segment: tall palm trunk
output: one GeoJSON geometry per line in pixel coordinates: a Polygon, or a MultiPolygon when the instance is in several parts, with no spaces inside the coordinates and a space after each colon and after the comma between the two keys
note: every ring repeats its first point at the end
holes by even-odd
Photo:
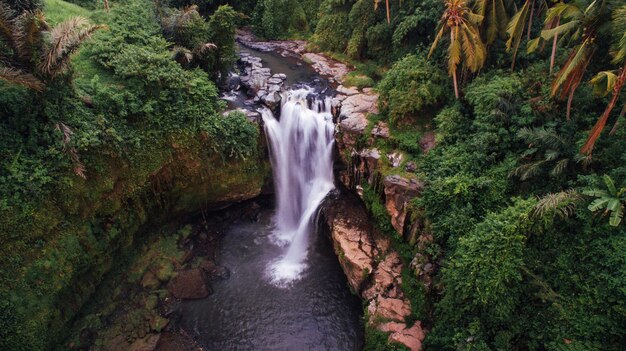
{"type": "MultiPolygon", "coordinates": [[[[550,74],[552,73],[554,65],[555,60],[556,50],[558,38],[558,33],[554,36],[553,40],[551,56],[550,63],[550,74]]],[[[560,23],[560,17],[556,17],[556,22],[553,28],[558,27],[560,23]]]]}
{"type": "Polygon", "coordinates": [[[389,0],[386,0],[386,9],[387,23],[390,24],[390,9],[389,0]]]}
{"type": "Polygon", "coordinates": [[[527,32],[527,40],[530,40],[531,36],[532,23],[533,19],[534,12],[535,2],[534,0],[531,0],[531,9],[529,17],[528,27],[527,32]]]}
{"type": "MultiPolygon", "coordinates": [[[[459,99],[459,94],[457,76],[457,68],[455,65],[452,73],[453,77],[453,82],[455,94],[456,99],[459,99]]],[[[454,26],[451,30],[450,34],[451,36],[451,42],[453,43],[455,40],[455,30],[454,26]]]]}
{"type": "Polygon", "coordinates": [[[611,112],[616,104],[619,98],[621,91],[623,87],[626,82],[626,64],[621,68],[617,79],[614,84],[613,91],[613,95],[607,107],[604,112],[600,118],[596,123],[592,129],[585,143],[579,152],[589,155],[592,151],[596,141],[600,135],[604,128],[609,117],[611,112]]]}

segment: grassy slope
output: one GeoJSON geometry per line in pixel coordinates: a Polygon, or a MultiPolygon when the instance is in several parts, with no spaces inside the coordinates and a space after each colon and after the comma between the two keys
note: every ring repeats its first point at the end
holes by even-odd
{"type": "Polygon", "coordinates": [[[61,0],[45,0],[45,11],[46,17],[50,23],[54,25],[67,19],[71,17],[79,16],[87,18],[91,18],[92,11],[86,9],[77,5],[61,0]]]}
{"type": "MultiPolygon", "coordinates": [[[[97,75],[102,82],[113,85],[121,83],[114,77],[112,73],[104,69],[94,61],[90,59],[89,50],[83,50],[84,44],[72,58],[72,65],[74,73],[75,84],[80,90],[80,86],[89,85],[92,78],[97,75]]],[[[101,10],[92,11],[71,3],[61,0],[45,0],[45,11],[46,17],[50,24],[55,25],[72,17],[80,16],[86,18],[91,22],[98,23],[102,23],[105,21],[100,17],[106,14],[101,10]]]]}

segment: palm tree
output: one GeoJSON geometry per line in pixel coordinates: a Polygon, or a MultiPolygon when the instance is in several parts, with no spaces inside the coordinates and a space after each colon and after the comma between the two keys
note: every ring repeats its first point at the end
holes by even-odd
{"type": "MultiPolygon", "coordinates": [[[[482,23],[485,33],[485,42],[489,45],[493,43],[497,37],[506,32],[510,17],[509,14],[509,10],[511,6],[511,0],[476,0],[475,4],[478,14],[483,17],[482,23]]],[[[534,2],[534,0],[528,0],[527,2],[534,2]]]]}
{"type": "Polygon", "coordinates": [[[0,52],[0,79],[38,91],[43,90],[45,81],[55,78],[66,71],[70,61],[71,54],[75,52],[79,46],[97,30],[105,26],[87,24],[87,20],[79,17],[73,18],[59,24],[53,28],[48,25],[42,10],[25,11],[16,16],[14,11],[7,6],[0,4],[0,48],[5,47],[0,52]]]}
{"type": "Polygon", "coordinates": [[[613,94],[605,110],[590,132],[588,137],[580,152],[587,155],[591,154],[596,141],[599,137],[603,130],[613,109],[617,103],[622,90],[626,81],[626,63],[617,73],[614,71],[604,71],[597,74],[591,81],[592,84],[599,85],[606,79],[606,89],[604,89],[604,95],[606,95],[610,92],[613,94]]]}
{"type": "MultiPolygon", "coordinates": [[[[541,12],[546,5],[544,0],[526,0],[522,7],[511,19],[507,26],[506,31],[509,36],[509,38],[506,43],[507,52],[513,50],[513,55],[511,69],[514,69],[517,54],[523,35],[524,29],[527,28],[527,38],[530,39],[533,16],[541,12]],[[537,6],[539,10],[535,10],[537,6]]],[[[555,24],[549,23],[547,28],[552,28],[555,24]]],[[[533,41],[529,41],[529,45],[532,45],[533,41]]]]}
{"type": "Polygon", "coordinates": [[[626,187],[622,187],[617,189],[613,180],[610,176],[604,174],[603,179],[607,190],[601,189],[591,189],[583,191],[584,196],[585,195],[591,196],[597,198],[587,207],[590,211],[595,212],[604,209],[604,215],[610,214],[609,224],[615,227],[619,226],[623,217],[624,209],[624,205],[626,202],[626,187]]]}
{"type": "Polygon", "coordinates": [[[576,156],[570,150],[570,143],[564,138],[559,135],[552,129],[541,128],[521,128],[517,134],[518,137],[528,144],[528,149],[523,153],[521,157],[523,164],[514,169],[509,176],[517,176],[523,181],[527,180],[546,171],[552,176],[557,176],[563,173],[569,167],[572,162],[576,160],[576,156]]]}
{"type": "MultiPolygon", "coordinates": [[[[621,68],[615,71],[607,71],[599,72],[590,82],[595,85],[595,92],[599,95],[606,96],[611,92],[612,96],[605,110],[592,129],[587,139],[580,152],[584,154],[590,155],[597,140],[601,134],[609,118],[612,111],[618,102],[623,88],[626,83],[626,4],[613,11],[612,32],[615,37],[613,47],[611,53],[613,57],[612,63],[621,64],[621,68]]],[[[611,133],[615,133],[620,118],[626,110],[626,106],[624,106],[616,121],[611,133]]]]}
{"type": "MultiPolygon", "coordinates": [[[[386,4],[386,19],[388,24],[390,24],[390,9],[389,0],[385,0],[386,4]]],[[[374,10],[376,11],[378,7],[379,3],[383,0],[374,0],[374,10]]]]}
{"type": "Polygon", "coordinates": [[[571,51],[566,61],[557,74],[551,86],[551,95],[563,99],[568,98],[566,116],[566,120],[570,120],[572,102],[574,93],[582,81],[585,72],[596,50],[595,40],[600,28],[607,21],[603,20],[607,17],[605,0],[600,2],[596,0],[589,4],[581,0],[568,3],[561,2],[548,10],[545,23],[559,23],[554,28],[542,30],[541,35],[542,40],[554,40],[558,37],[581,41],[571,51]]]}
{"type": "Polygon", "coordinates": [[[483,17],[472,12],[467,5],[466,0],[446,0],[446,8],[441,18],[438,28],[438,33],[431,47],[428,57],[430,57],[436,48],[439,42],[446,32],[450,31],[450,43],[448,49],[448,72],[452,76],[456,98],[459,99],[459,94],[457,74],[458,65],[463,61],[463,67],[472,72],[478,71],[484,64],[486,57],[486,48],[480,36],[479,27],[483,17]]]}
{"type": "Polygon", "coordinates": [[[171,51],[172,51],[172,58],[183,66],[190,67],[196,64],[200,64],[202,60],[206,58],[206,55],[212,51],[217,49],[217,46],[215,44],[207,42],[198,46],[192,50],[182,46],[174,46],[171,51]]]}

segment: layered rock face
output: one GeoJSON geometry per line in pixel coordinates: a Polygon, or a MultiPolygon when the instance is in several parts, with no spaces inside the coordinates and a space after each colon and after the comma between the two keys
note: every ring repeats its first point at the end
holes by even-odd
{"type": "Polygon", "coordinates": [[[375,229],[364,206],[354,194],[335,191],[327,199],[322,206],[320,218],[321,225],[328,231],[334,244],[334,248],[352,290],[366,302],[368,321],[368,325],[384,332],[388,332],[390,341],[402,343],[412,350],[420,350],[425,335],[420,322],[409,325],[404,320],[411,315],[410,301],[405,297],[401,289],[402,279],[402,263],[397,253],[393,251],[389,240],[375,229]]]}

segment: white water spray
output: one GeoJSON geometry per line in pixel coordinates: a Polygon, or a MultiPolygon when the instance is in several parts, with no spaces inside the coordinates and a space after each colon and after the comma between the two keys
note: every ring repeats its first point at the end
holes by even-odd
{"type": "Polygon", "coordinates": [[[315,99],[309,108],[307,97],[313,91],[306,89],[290,90],[282,100],[280,122],[275,118],[270,110],[266,109],[262,112],[266,133],[270,146],[271,160],[277,197],[276,230],[274,235],[277,243],[282,246],[288,246],[285,255],[270,265],[268,272],[273,283],[284,286],[299,278],[306,267],[305,261],[307,256],[309,236],[313,226],[312,220],[319,205],[329,191],[334,188],[332,154],[334,139],[333,135],[334,127],[330,110],[330,99],[315,99]]]}

